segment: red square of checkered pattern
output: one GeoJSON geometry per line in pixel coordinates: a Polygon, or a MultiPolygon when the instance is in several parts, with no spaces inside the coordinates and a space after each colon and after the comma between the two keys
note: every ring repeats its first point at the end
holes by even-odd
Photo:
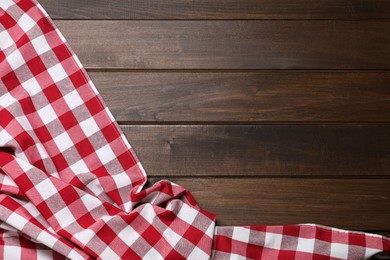
{"type": "Polygon", "coordinates": [[[12,71],[1,77],[1,79],[3,82],[7,82],[6,86],[8,91],[11,91],[16,88],[20,85],[20,83],[14,71],[12,71]]]}
{"type": "Polygon", "coordinates": [[[32,59],[27,61],[26,63],[29,69],[33,75],[34,76],[36,76],[42,73],[43,72],[45,72],[47,68],[45,66],[41,59],[42,58],[38,56],[33,58],[32,59]]]}

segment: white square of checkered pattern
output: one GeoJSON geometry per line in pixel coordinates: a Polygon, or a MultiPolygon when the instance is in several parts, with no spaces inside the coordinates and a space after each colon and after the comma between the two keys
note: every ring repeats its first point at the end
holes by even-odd
{"type": "Polygon", "coordinates": [[[101,258],[104,259],[120,259],[120,256],[115,253],[111,248],[107,247],[106,247],[102,253],[100,255],[101,258]]]}
{"type": "Polygon", "coordinates": [[[41,119],[44,125],[46,125],[53,121],[57,119],[57,116],[51,105],[47,105],[41,109],[40,108],[37,112],[41,119]]]}
{"type": "Polygon", "coordinates": [[[35,26],[35,22],[32,18],[31,20],[30,16],[26,13],[19,18],[18,22],[18,26],[20,26],[23,31],[26,32],[27,32],[35,26]]]}
{"type": "Polygon", "coordinates": [[[10,0],[3,0],[0,7],[5,11],[7,11],[8,8],[12,6],[16,6],[15,5],[14,1],[10,0]]]}
{"type": "Polygon", "coordinates": [[[243,228],[239,227],[234,227],[233,230],[232,239],[246,243],[250,242],[249,241],[250,235],[250,229],[243,228]]]}
{"type": "Polygon", "coordinates": [[[118,237],[123,241],[125,242],[127,246],[131,247],[134,243],[139,237],[138,233],[129,225],[125,227],[118,233],[118,237]]]}
{"type": "Polygon", "coordinates": [[[56,188],[49,179],[44,179],[43,181],[35,185],[35,189],[40,191],[40,194],[43,200],[47,200],[50,197],[58,193],[58,191],[56,188]]]}
{"type": "Polygon", "coordinates": [[[12,141],[13,139],[13,138],[8,132],[3,129],[1,130],[0,131],[0,145],[2,146],[6,146],[8,142],[12,141]]]}
{"type": "Polygon", "coordinates": [[[22,55],[21,54],[18,49],[16,49],[6,58],[11,68],[14,70],[18,69],[20,67],[25,64],[25,60],[24,60],[22,55]]]}
{"type": "Polygon", "coordinates": [[[0,37],[2,40],[1,49],[4,50],[8,48],[14,44],[14,42],[9,33],[5,30],[1,32],[0,33],[0,37]]]}
{"type": "Polygon", "coordinates": [[[72,147],[73,147],[73,145],[72,141],[67,132],[64,132],[59,135],[55,137],[53,139],[57,146],[60,152],[62,153],[68,149],[72,147]]]}
{"type": "Polygon", "coordinates": [[[6,108],[13,104],[15,104],[17,102],[17,98],[16,100],[10,93],[5,93],[4,95],[0,96],[1,107],[6,108]]]}
{"type": "Polygon", "coordinates": [[[16,213],[12,213],[9,217],[9,224],[10,224],[15,228],[19,230],[22,230],[28,221],[28,220],[20,216],[16,213]]]}
{"type": "Polygon", "coordinates": [[[57,64],[52,67],[48,68],[48,72],[52,78],[55,83],[56,83],[68,77],[68,75],[64,69],[61,64],[57,64]]]}
{"type": "Polygon", "coordinates": [[[192,260],[201,259],[208,259],[210,256],[202,250],[200,248],[196,247],[195,247],[190,254],[187,259],[194,259],[192,260]]]}
{"type": "Polygon", "coordinates": [[[47,41],[44,35],[41,35],[41,36],[34,38],[31,42],[38,55],[40,55],[47,52],[51,50],[51,48],[47,42],[47,41]]]}
{"type": "Polygon", "coordinates": [[[331,249],[330,256],[333,257],[343,259],[347,259],[348,257],[348,249],[349,249],[348,245],[339,243],[332,243],[331,245],[331,249]]]}
{"type": "Polygon", "coordinates": [[[29,93],[29,95],[33,96],[40,92],[41,92],[41,88],[37,80],[33,77],[29,79],[28,80],[21,83],[22,87],[29,93]]]}
{"type": "Polygon", "coordinates": [[[49,247],[53,247],[57,241],[57,238],[56,238],[48,232],[43,231],[38,235],[37,240],[40,241],[49,247]]]}
{"type": "MultiPolygon", "coordinates": [[[[33,127],[32,126],[28,120],[26,116],[22,115],[20,116],[19,116],[15,118],[18,123],[20,124],[21,128],[27,131],[33,131],[33,127]]],[[[35,144],[37,145],[37,146],[42,144],[39,143],[35,144]]]]}
{"type": "Polygon", "coordinates": [[[268,233],[268,231],[265,235],[265,242],[264,247],[272,249],[277,249],[277,250],[281,249],[281,245],[283,236],[280,234],[268,233]]]}
{"type": "Polygon", "coordinates": [[[96,153],[102,162],[103,164],[107,164],[109,162],[115,159],[116,159],[116,157],[110,146],[111,145],[105,145],[97,150],[96,153]]]}
{"type": "Polygon", "coordinates": [[[76,174],[83,174],[89,172],[89,168],[88,167],[85,163],[83,159],[81,159],[79,160],[73,164],[68,167],[76,174]]]}
{"type": "Polygon", "coordinates": [[[4,259],[19,259],[23,258],[21,256],[22,249],[20,245],[16,244],[14,245],[9,245],[5,247],[4,246],[4,251],[3,253],[4,259]]]}
{"type": "Polygon", "coordinates": [[[84,102],[80,97],[77,91],[78,90],[72,90],[74,91],[70,92],[63,97],[65,101],[71,110],[83,104],[84,102]]]}
{"type": "Polygon", "coordinates": [[[315,242],[316,242],[314,238],[306,239],[308,238],[298,238],[297,245],[297,246],[296,250],[300,252],[305,252],[309,253],[314,252],[315,242]]]}

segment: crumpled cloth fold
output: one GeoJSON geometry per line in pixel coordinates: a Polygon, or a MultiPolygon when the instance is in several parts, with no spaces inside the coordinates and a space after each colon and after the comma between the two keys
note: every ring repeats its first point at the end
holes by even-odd
{"type": "Polygon", "coordinates": [[[201,209],[192,196],[185,188],[165,180],[144,189],[146,178],[144,169],[78,59],[48,15],[35,0],[0,0],[0,215],[0,259],[211,259],[365,259],[382,250],[390,250],[390,240],[382,236],[342,230],[313,224],[274,226],[217,227],[215,215],[201,209]]]}

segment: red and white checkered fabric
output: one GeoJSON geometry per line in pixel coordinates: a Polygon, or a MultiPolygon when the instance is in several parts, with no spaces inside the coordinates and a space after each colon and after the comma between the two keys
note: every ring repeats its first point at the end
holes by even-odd
{"type": "Polygon", "coordinates": [[[309,224],[284,226],[216,227],[214,215],[200,209],[189,192],[183,188],[167,181],[161,181],[146,189],[142,189],[146,181],[146,174],[127,141],[79,61],[47,14],[38,3],[32,0],[0,0],[0,214],[0,259],[11,259],[188,259],[363,259],[383,250],[390,250],[390,240],[381,236],[340,230],[309,224]]]}

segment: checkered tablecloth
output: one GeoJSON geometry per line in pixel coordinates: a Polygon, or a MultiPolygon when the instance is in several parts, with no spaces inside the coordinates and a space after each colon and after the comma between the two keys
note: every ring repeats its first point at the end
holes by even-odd
{"type": "Polygon", "coordinates": [[[146,174],[125,137],[74,53],[42,7],[33,0],[0,0],[0,216],[0,259],[141,259],[317,259],[363,259],[383,250],[390,250],[390,240],[381,236],[341,230],[311,224],[276,226],[216,227],[214,215],[199,208],[195,200],[186,189],[168,181],[161,181],[144,190],[146,174]]]}

